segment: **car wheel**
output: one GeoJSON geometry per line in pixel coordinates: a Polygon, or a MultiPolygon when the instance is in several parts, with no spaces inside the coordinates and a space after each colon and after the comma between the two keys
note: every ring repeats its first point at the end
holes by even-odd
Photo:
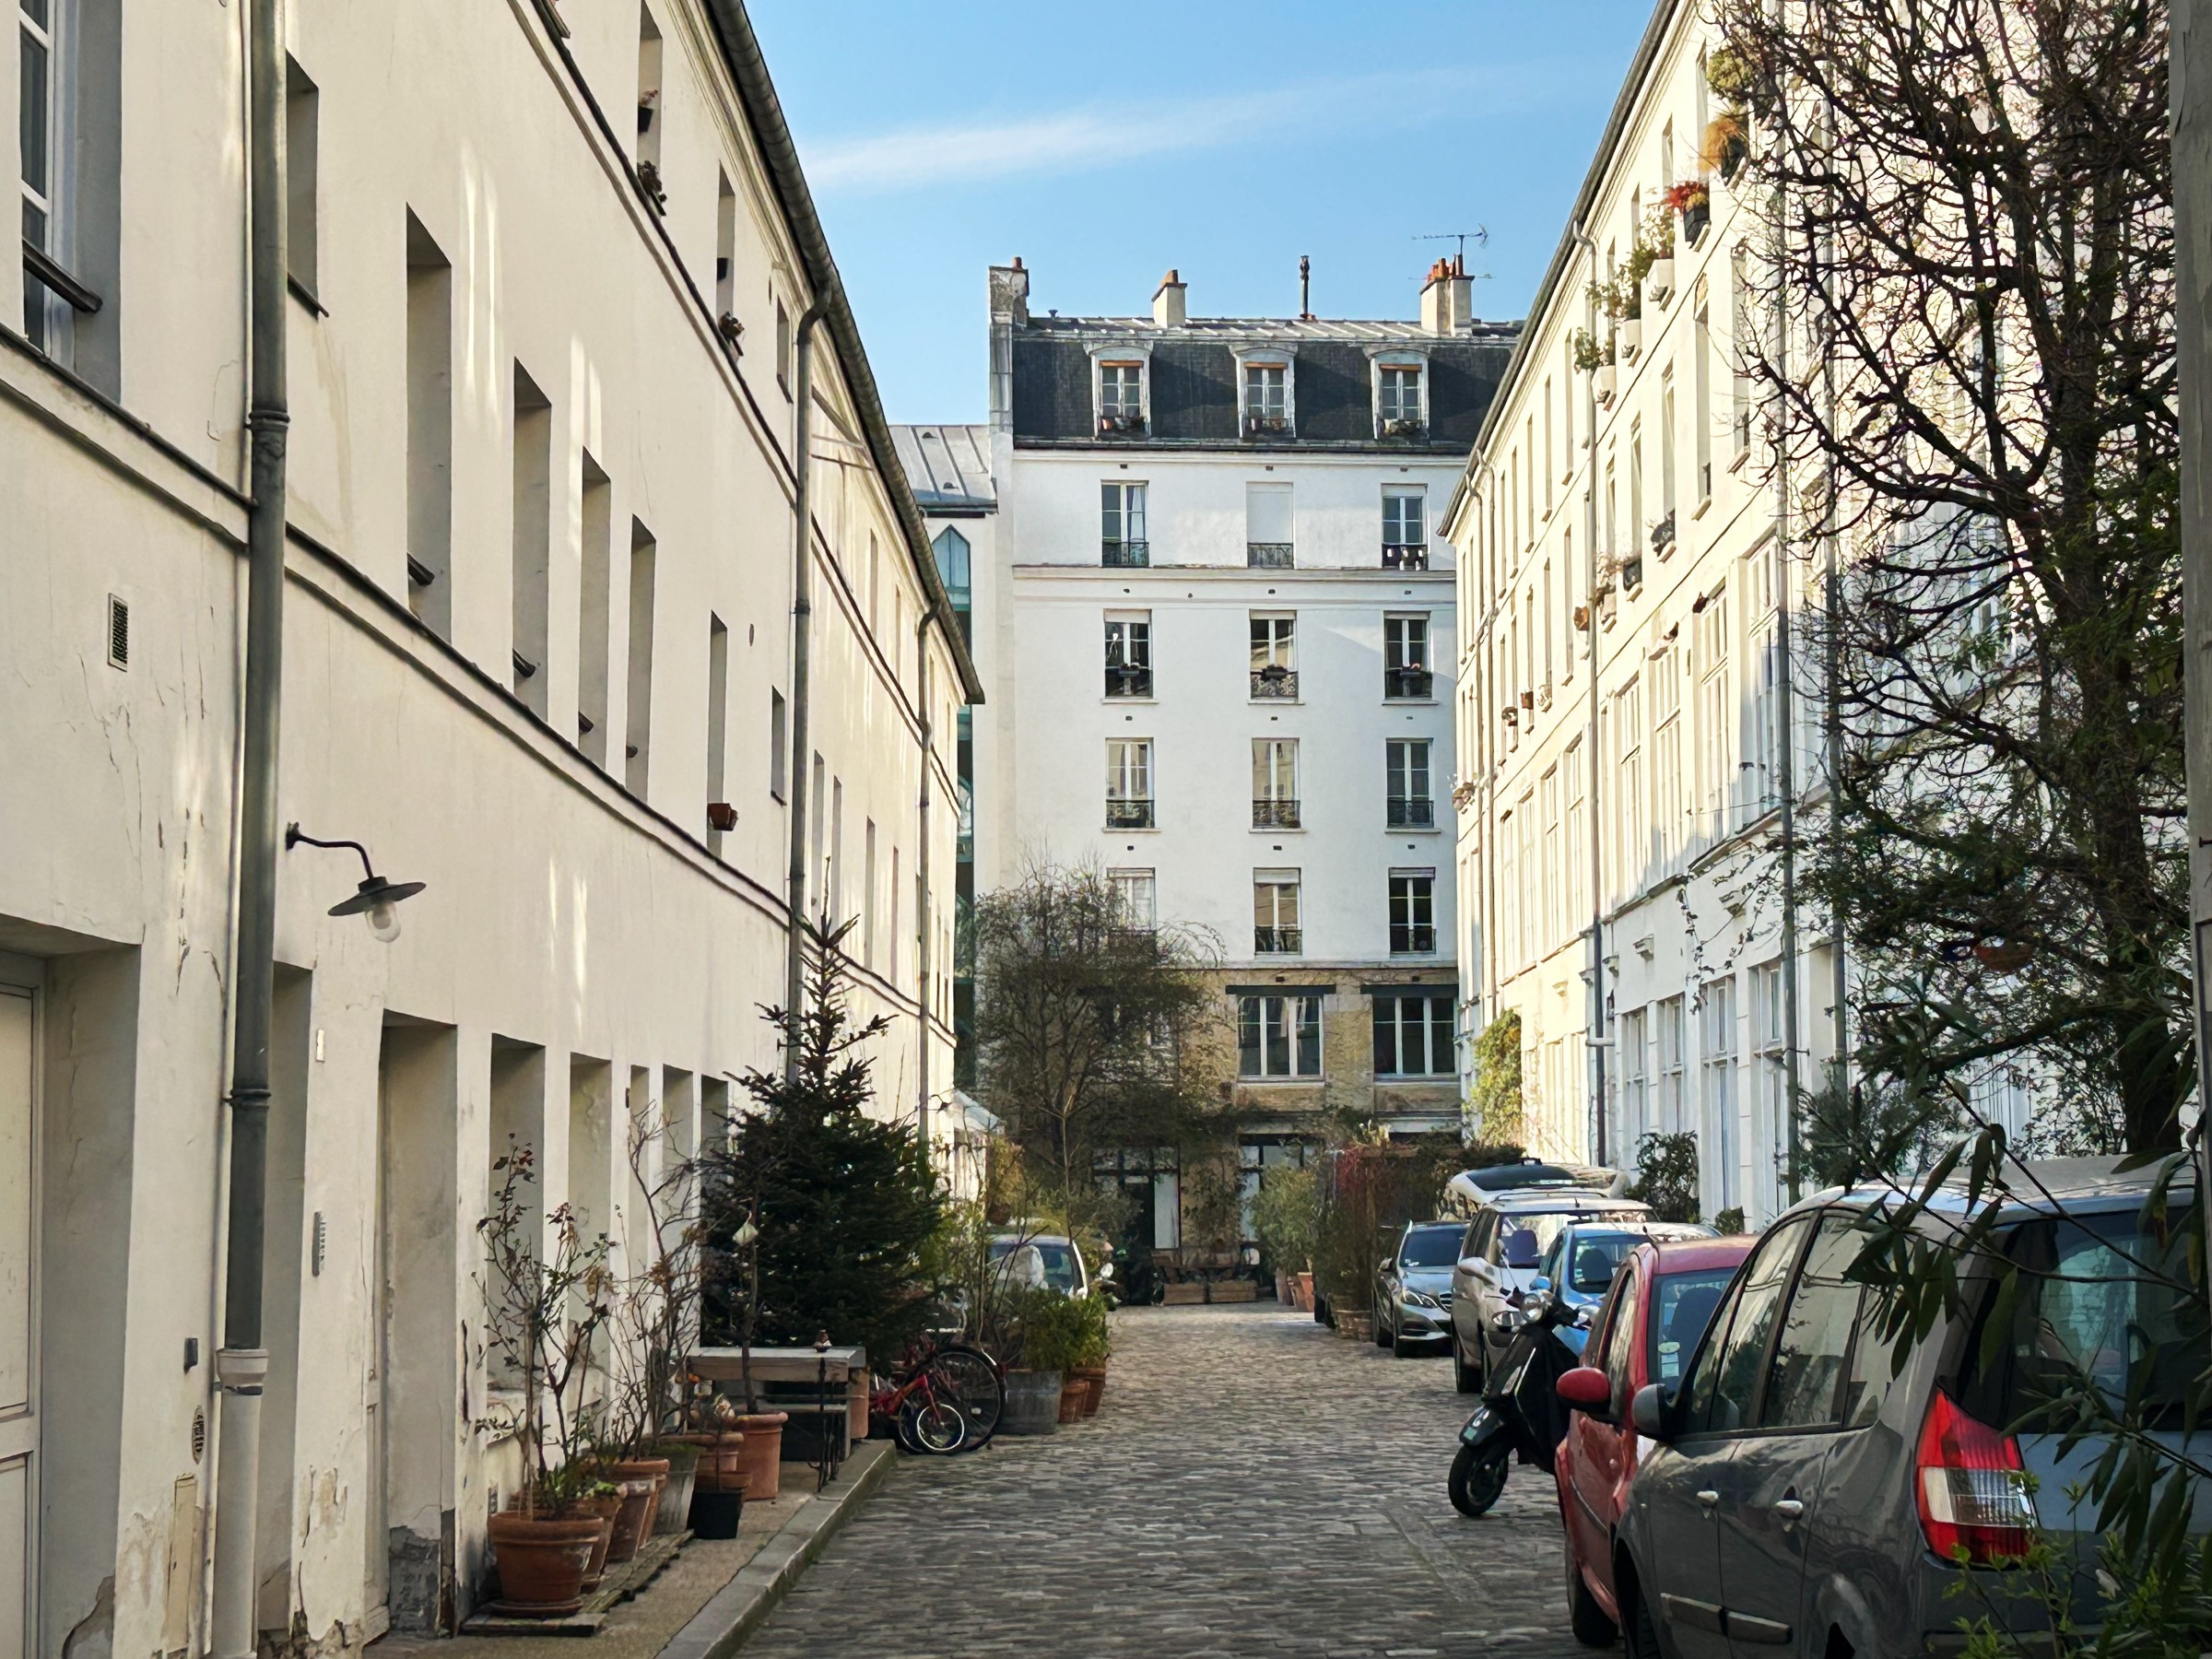
{"type": "Polygon", "coordinates": [[[1468,1364],[1454,1328],[1451,1337],[1451,1353],[1455,1391],[1463,1394],[1473,1394],[1480,1392],[1481,1379],[1479,1371],[1468,1364]]]}
{"type": "Polygon", "coordinates": [[[1390,1348],[1394,1339],[1394,1331],[1384,1324],[1382,1314],[1378,1308],[1372,1322],[1371,1335],[1374,1345],[1379,1348],[1390,1348]]]}
{"type": "Polygon", "coordinates": [[[1617,1577],[1617,1592],[1622,1611],[1623,1637],[1626,1659],[1665,1659],[1654,1620],[1634,1580],[1622,1581],[1617,1577]]]}
{"type": "Polygon", "coordinates": [[[1403,1333],[1394,1327],[1390,1346],[1391,1351],[1394,1358],[1401,1359],[1412,1357],[1416,1350],[1408,1342],[1403,1333]]]}
{"type": "Polygon", "coordinates": [[[1571,1534],[1566,1531],[1562,1514],[1562,1551],[1565,1562],[1566,1584],[1571,1630],[1578,1643],[1594,1648],[1610,1647],[1619,1639],[1619,1631],[1613,1619],[1607,1617],[1589,1589],[1581,1570],[1571,1534]]]}

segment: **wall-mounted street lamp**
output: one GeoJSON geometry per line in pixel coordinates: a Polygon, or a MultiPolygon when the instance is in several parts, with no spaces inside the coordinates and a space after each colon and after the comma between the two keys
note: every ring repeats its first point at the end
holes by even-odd
{"type": "Polygon", "coordinates": [[[287,826],[284,844],[288,850],[300,842],[325,849],[350,848],[360,855],[366,874],[355,895],[332,907],[327,913],[335,917],[365,914],[373,936],[388,944],[398,937],[401,930],[395,906],[401,901],[426,889],[426,882],[390,882],[375,874],[366,847],[351,840],[322,840],[304,834],[296,822],[287,826]]]}

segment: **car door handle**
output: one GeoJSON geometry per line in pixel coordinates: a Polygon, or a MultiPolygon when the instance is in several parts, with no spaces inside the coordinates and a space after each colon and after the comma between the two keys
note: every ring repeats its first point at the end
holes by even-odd
{"type": "Polygon", "coordinates": [[[1805,1507],[1803,1501],[1793,1498],[1786,1498],[1773,1502],[1772,1510],[1783,1518],[1785,1524],[1795,1521],[1802,1516],[1805,1507]]]}
{"type": "Polygon", "coordinates": [[[1720,1498],[1717,1490],[1706,1489],[1696,1491],[1695,1496],[1699,1503],[1705,1509],[1710,1511],[1717,1506],[1720,1498]]]}

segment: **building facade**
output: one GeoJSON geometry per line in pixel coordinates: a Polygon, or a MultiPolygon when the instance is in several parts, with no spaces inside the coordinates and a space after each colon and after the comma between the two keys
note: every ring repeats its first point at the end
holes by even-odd
{"type": "Polygon", "coordinates": [[[743,8],[725,0],[651,0],[640,6],[289,7],[282,111],[247,109],[247,27],[262,7],[151,8],[26,0],[0,123],[35,235],[0,280],[0,529],[9,600],[0,610],[8,758],[0,796],[0,1646],[40,1655],[199,1652],[208,1639],[207,1557],[252,1536],[250,1624],[271,1651],[335,1653],[391,1630],[450,1630],[478,1593],[487,1514],[515,1493],[521,1464],[483,1355],[480,1244],[496,1156],[528,1142],[545,1210],[566,1202],[631,1265],[641,1218],[628,1145],[642,1125],[679,1153],[701,1145],[747,1069],[776,1058],[758,1007],[783,994],[791,812],[809,792],[808,900],[851,920],[855,1012],[892,1018],[874,1054],[884,1110],[909,1112],[950,1090],[956,708],[976,687],[743,8]],[[249,123],[267,118],[287,135],[290,465],[277,810],[312,837],[361,842],[380,874],[429,884],[378,932],[327,912],[356,890],[355,854],[298,844],[279,862],[258,1490],[215,1490],[223,1423],[211,1359],[222,1330],[229,1018],[233,1006],[246,583],[249,123]],[[811,535],[794,524],[802,321],[812,314],[811,535]],[[794,679],[794,557],[812,567],[811,674],[794,679]]]}
{"type": "MultiPolygon", "coordinates": [[[[1122,888],[1133,916],[1197,928],[1215,941],[1236,1064],[1223,1092],[1247,1120],[1246,1165],[1292,1156],[1325,1109],[1373,1116],[1398,1134],[1459,1125],[1453,1026],[1455,922],[1445,808],[1454,766],[1444,676],[1456,653],[1450,550],[1435,525],[1510,349],[1512,329],[1472,319],[1464,274],[1433,272],[1418,323],[1194,318],[1174,272],[1159,287],[1150,317],[1058,317],[1033,312],[1020,263],[991,271],[990,516],[924,499],[941,548],[947,529],[968,540],[975,655],[987,694],[972,726],[975,884],[987,892],[1038,863],[1099,865],[1122,888]]],[[[1149,1204],[1155,1244],[1178,1242],[1175,1171],[1131,1171],[1149,1204]]]]}

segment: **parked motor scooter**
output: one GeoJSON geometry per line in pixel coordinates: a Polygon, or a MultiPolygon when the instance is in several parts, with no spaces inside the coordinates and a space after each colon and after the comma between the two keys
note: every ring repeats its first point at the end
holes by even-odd
{"type": "Polygon", "coordinates": [[[1550,1471],[1566,1427],[1565,1411],[1555,1390],[1558,1378],[1582,1362],[1559,1331],[1575,1324],[1576,1314],[1547,1294],[1524,1312],[1521,1325],[1494,1373],[1480,1406],[1463,1427],[1447,1484],[1452,1503],[1461,1513],[1474,1518],[1487,1512],[1502,1492],[1511,1455],[1550,1471]]]}

